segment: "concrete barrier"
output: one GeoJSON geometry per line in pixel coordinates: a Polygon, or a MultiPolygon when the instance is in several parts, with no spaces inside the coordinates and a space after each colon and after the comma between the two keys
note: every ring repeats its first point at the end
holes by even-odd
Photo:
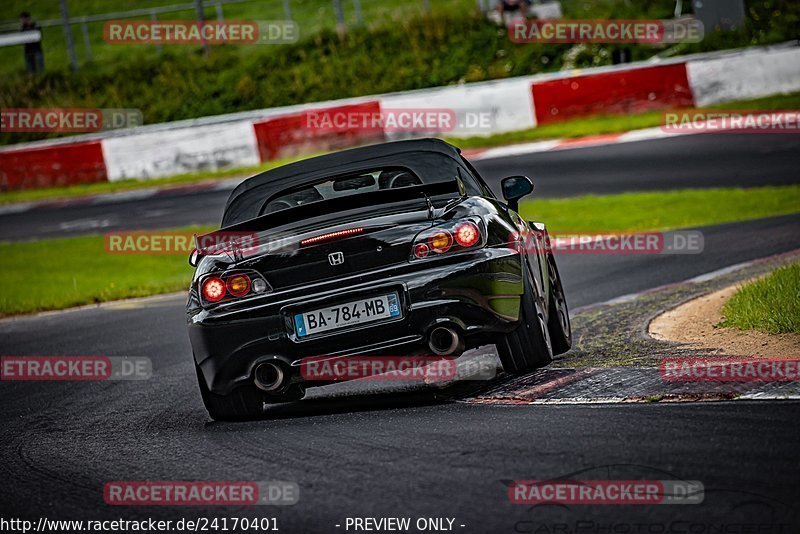
{"type": "Polygon", "coordinates": [[[261,163],[251,121],[240,121],[235,123],[200,126],[193,128],[166,130],[135,135],[109,138],[102,141],[103,154],[108,170],[108,180],[113,181],[134,178],[143,180],[201,171],[214,171],[237,167],[255,166],[261,163]]]}
{"type": "Polygon", "coordinates": [[[705,60],[689,61],[687,65],[688,76],[697,105],[705,106],[737,100],[750,99],[797,91],[800,87],[800,47],[771,50],[768,54],[760,50],[705,60]]]}
{"type": "Polygon", "coordinates": [[[87,141],[83,142],[31,148],[20,147],[14,150],[7,150],[0,152],[0,190],[11,190],[56,187],[106,181],[107,173],[100,141],[87,141]]]}
{"type": "Polygon", "coordinates": [[[694,102],[684,64],[681,63],[594,74],[588,73],[560,79],[532,83],[531,91],[538,124],[546,124],[599,114],[618,114],[639,113],[651,110],[693,106],[694,102]]]}
{"type": "Polygon", "coordinates": [[[380,116],[381,109],[378,100],[360,103],[311,109],[257,121],[253,124],[260,157],[262,161],[298,155],[328,151],[361,144],[384,140],[384,131],[372,124],[371,117],[380,116]],[[364,127],[353,124],[360,116],[365,118],[368,126],[364,127]]]}

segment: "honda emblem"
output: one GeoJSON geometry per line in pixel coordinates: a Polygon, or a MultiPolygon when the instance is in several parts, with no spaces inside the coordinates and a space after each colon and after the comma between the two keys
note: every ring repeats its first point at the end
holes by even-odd
{"type": "Polygon", "coordinates": [[[329,253],[328,257],[329,263],[333,266],[340,265],[344,263],[344,256],[342,252],[329,253]]]}

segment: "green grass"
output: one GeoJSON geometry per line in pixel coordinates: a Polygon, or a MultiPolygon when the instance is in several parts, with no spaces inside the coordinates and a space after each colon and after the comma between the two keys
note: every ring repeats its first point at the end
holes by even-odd
{"type": "Polygon", "coordinates": [[[532,200],[521,203],[520,212],[526,219],[545,222],[551,232],[640,231],[663,230],[740,221],[800,212],[800,185],[740,189],[734,188],[679,190],[663,192],[630,193],[602,196],[590,195],[573,198],[532,200]]]}
{"type": "MultiPolygon", "coordinates": [[[[172,255],[123,255],[106,253],[104,236],[81,237],[9,244],[0,244],[0,269],[3,273],[5,290],[0,298],[0,314],[7,315],[70,307],[125,298],[147,296],[186,289],[191,277],[192,269],[188,263],[188,254],[172,255]]],[[[183,230],[203,232],[203,227],[183,230]]]]}
{"type": "MultiPolygon", "coordinates": [[[[110,300],[151,295],[185,289],[188,285],[191,273],[186,254],[170,255],[115,255],[106,253],[103,235],[19,243],[0,243],[0,270],[4,277],[4,286],[0,301],[0,314],[7,315],[62,308],[110,300]]],[[[737,221],[800,211],[800,186],[747,189],[721,189],[629,194],[529,201],[522,204],[521,212],[527,219],[545,221],[552,232],[654,230],[737,221]]],[[[206,228],[177,230],[203,232],[206,228]]]]}
{"type": "Polygon", "coordinates": [[[738,290],[724,306],[722,312],[724,319],[720,326],[733,327],[743,330],[756,330],[774,334],[789,333],[800,334],[800,264],[794,264],[780,268],[765,278],[748,283],[738,290]]]}

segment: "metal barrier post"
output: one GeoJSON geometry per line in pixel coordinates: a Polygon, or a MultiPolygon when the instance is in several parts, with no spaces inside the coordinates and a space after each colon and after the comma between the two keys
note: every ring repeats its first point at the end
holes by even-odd
{"type": "Polygon", "coordinates": [[[69,20],[68,10],[66,0],[60,0],[60,9],[62,17],[64,33],[67,46],[68,55],[71,69],[74,71],[78,71],[78,66],[77,57],[69,20]]]}
{"type": "Polygon", "coordinates": [[[357,23],[359,25],[363,25],[364,21],[363,16],[361,2],[360,0],[353,0],[353,4],[357,23]]]}
{"type": "Polygon", "coordinates": [[[333,5],[336,18],[337,22],[337,32],[341,38],[343,37],[346,31],[346,25],[344,17],[344,13],[342,4],[341,0],[333,0],[333,5]]]}
{"type": "Polygon", "coordinates": [[[85,51],[85,56],[87,61],[91,61],[93,58],[88,27],[88,25],[84,19],[81,23],[81,28],[83,36],[85,51]]]}
{"type": "MultiPolygon", "coordinates": [[[[157,15],[155,11],[150,12],[150,19],[152,23],[154,23],[158,21],[157,15]]],[[[162,45],[158,42],[156,42],[155,46],[158,55],[162,55],[162,45]]]]}

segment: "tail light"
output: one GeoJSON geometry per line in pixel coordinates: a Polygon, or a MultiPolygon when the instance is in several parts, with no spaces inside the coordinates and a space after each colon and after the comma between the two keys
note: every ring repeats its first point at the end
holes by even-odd
{"type": "Polygon", "coordinates": [[[226,296],[226,285],[221,278],[214,276],[205,279],[202,285],[202,290],[203,296],[208,302],[213,303],[220,301],[226,296]]]}
{"type": "Polygon", "coordinates": [[[233,271],[224,273],[212,274],[202,278],[199,284],[200,293],[204,304],[213,304],[247,298],[268,292],[271,288],[263,276],[255,271],[233,271]]]}
{"type": "Polygon", "coordinates": [[[454,234],[456,243],[463,247],[468,248],[473,246],[480,241],[481,237],[480,230],[476,224],[471,221],[465,221],[459,223],[455,228],[454,234]]]}
{"type": "Polygon", "coordinates": [[[474,219],[463,219],[436,226],[417,235],[412,246],[411,259],[425,259],[481,247],[485,242],[485,233],[482,229],[484,224],[478,218],[474,219]]]}
{"type": "Polygon", "coordinates": [[[229,278],[226,283],[226,289],[233,297],[240,297],[244,296],[249,292],[251,285],[251,279],[245,274],[239,274],[229,278]]]}
{"type": "Polygon", "coordinates": [[[442,230],[437,232],[428,238],[428,242],[431,250],[437,253],[443,253],[449,251],[453,243],[453,238],[451,233],[446,230],[442,230]]]}

